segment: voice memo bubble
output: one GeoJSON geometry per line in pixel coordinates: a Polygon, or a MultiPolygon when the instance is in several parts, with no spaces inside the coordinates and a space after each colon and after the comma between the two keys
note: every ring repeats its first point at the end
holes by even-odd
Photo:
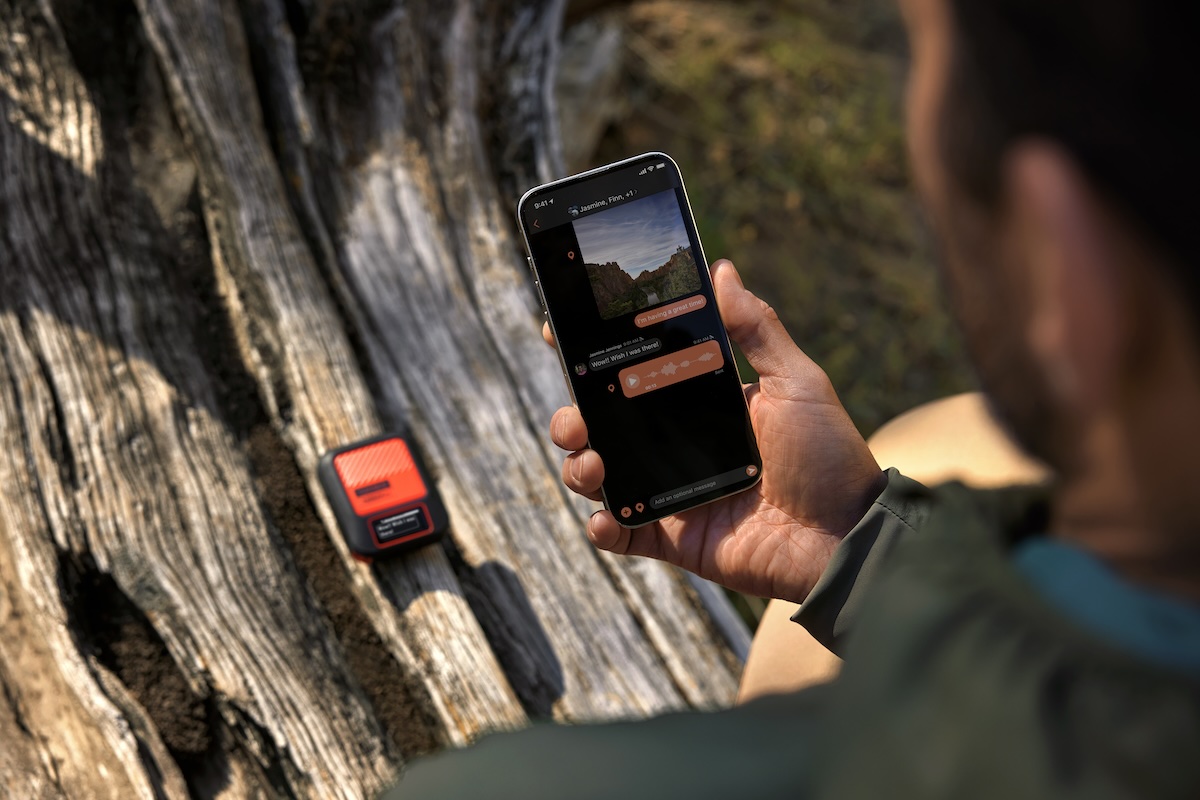
{"type": "Polygon", "coordinates": [[[632,359],[654,354],[662,349],[662,341],[656,338],[647,340],[610,352],[590,358],[587,366],[592,370],[599,370],[619,365],[632,359]]]}
{"type": "Polygon", "coordinates": [[[626,397],[632,398],[721,369],[724,365],[724,357],[719,344],[714,339],[703,343],[662,356],[639,362],[620,371],[619,376],[622,390],[626,397]]]}

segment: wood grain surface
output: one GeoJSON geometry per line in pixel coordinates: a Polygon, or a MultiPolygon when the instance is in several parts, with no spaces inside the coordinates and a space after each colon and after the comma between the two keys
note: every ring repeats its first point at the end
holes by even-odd
{"type": "Polygon", "coordinates": [[[660,564],[601,555],[582,536],[590,504],[568,495],[557,479],[559,458],[544,434],[550,413],[568,400],[557,362],[540,341],[539,319],[512,218],[520,191],[563,170],[551,85],[564,10],[561,2],[342,2],[335,0],[0,0],[0,643],[0,782],[13,797],[366,797],[398,779],[404,760],[542,717],[573,723],[721,706],[732,701],[747,635],[719,592],[660,564]],[[369,566],[352,560],[315,478],[315,464],[325,449],[405,425],[426,456],[453,521],[447,543],[369,566]]]}

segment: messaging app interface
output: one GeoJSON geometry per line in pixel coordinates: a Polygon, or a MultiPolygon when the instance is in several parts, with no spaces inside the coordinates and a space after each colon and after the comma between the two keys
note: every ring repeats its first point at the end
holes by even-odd
{"type": "Polygon", "coordinates": [[[754,481],[760,466],[734,361],[722,330],[710,280],[694,231],[685,220],[683,188],[677,172],[669,162],[649,158],[578,184],[567,185],[529,198],[521,208],[537,272],[578,404],[589,425],[590,442],[606,463],[605,491],[612,511],[628,525],[725,494],[754,481]]]}

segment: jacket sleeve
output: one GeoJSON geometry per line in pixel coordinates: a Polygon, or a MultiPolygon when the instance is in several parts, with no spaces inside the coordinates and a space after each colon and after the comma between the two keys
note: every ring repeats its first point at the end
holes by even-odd
{"type": "Polygon", "coordinates": [[[859,611],[863,597],[892,548],[901,538],[912,535],[929,515],[933,502],[931,492],[921,484],[902,475],[894,468],[889,468],[887,485],[862,519],[843,540],[812,591],[791,619],[804,626],[821,644],[840,656],[842,640],[852,627],[859,611]]]}
{"type": "Polygon", "coordinates": [[[588,725],[537,724],[523,731],[486,737],[481,743],[462,751],[447,751],[411,765],[402,782],[380,800],[477,800],[613,800],[660,800],[665,797],[698,798],[807,798],[816,740],[825,734],[823,711],[829,694],[823,686],[805,692],[766,698],[722,712],[665,714],[650,720],[588,725]]]}

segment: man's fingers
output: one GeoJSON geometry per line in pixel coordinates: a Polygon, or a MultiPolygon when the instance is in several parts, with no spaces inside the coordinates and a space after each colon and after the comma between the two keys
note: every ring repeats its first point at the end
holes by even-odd
{"type": "Polygon", "coordinates": [[[741,348],[750,364],[764,381],[805,377],[820,371],[796,345],[771,307],[744,287],[734,265],[723,259],[714,263],[712,270],[713,283],[721,315],[730,336],[741,348]]]}
{"type": "Polygon", "coordinates": [[[562,480],[567,487],[573,491],[594,500],[600,498],[600,491],[604,478],[604,467],[602,459],[595,451],[585,449],[568,455],[564,460],[562,471],[562,480]]]}
{"type": "Polygon", "coordinates": [[[589,539],[597,548],[621,555],[627,554],[632,531],[619,525],[611,511],[603,510],[593,514],[587,523],[587,534],[589,539]]]}
{"type": "Polygon", "coordinates": [[[578,409],[572,406],[567,406],[559,409],[552,417],[550,424],[550,432],[552,441],[559,447],[565,450],[572,451],[581,450],[587,446],[588,438],[587,428],[578,409]]]}
{"type": "Polygon", "coordinates": [[[596,547],[619,555],[648,557],[662,560],[664,554],[662,543],[662,527],[657,523],[631,529],[620,526],[611,511],[605,510],[594,513],[588,522],[587,529],[588,538],[596,547]]]}
{"type": "Polygon", "coordinates": [[[542,330],[542,334],[543,338],[550,347],[555,347],[555,340],[548,321],[543,323],[542,330]]]}

